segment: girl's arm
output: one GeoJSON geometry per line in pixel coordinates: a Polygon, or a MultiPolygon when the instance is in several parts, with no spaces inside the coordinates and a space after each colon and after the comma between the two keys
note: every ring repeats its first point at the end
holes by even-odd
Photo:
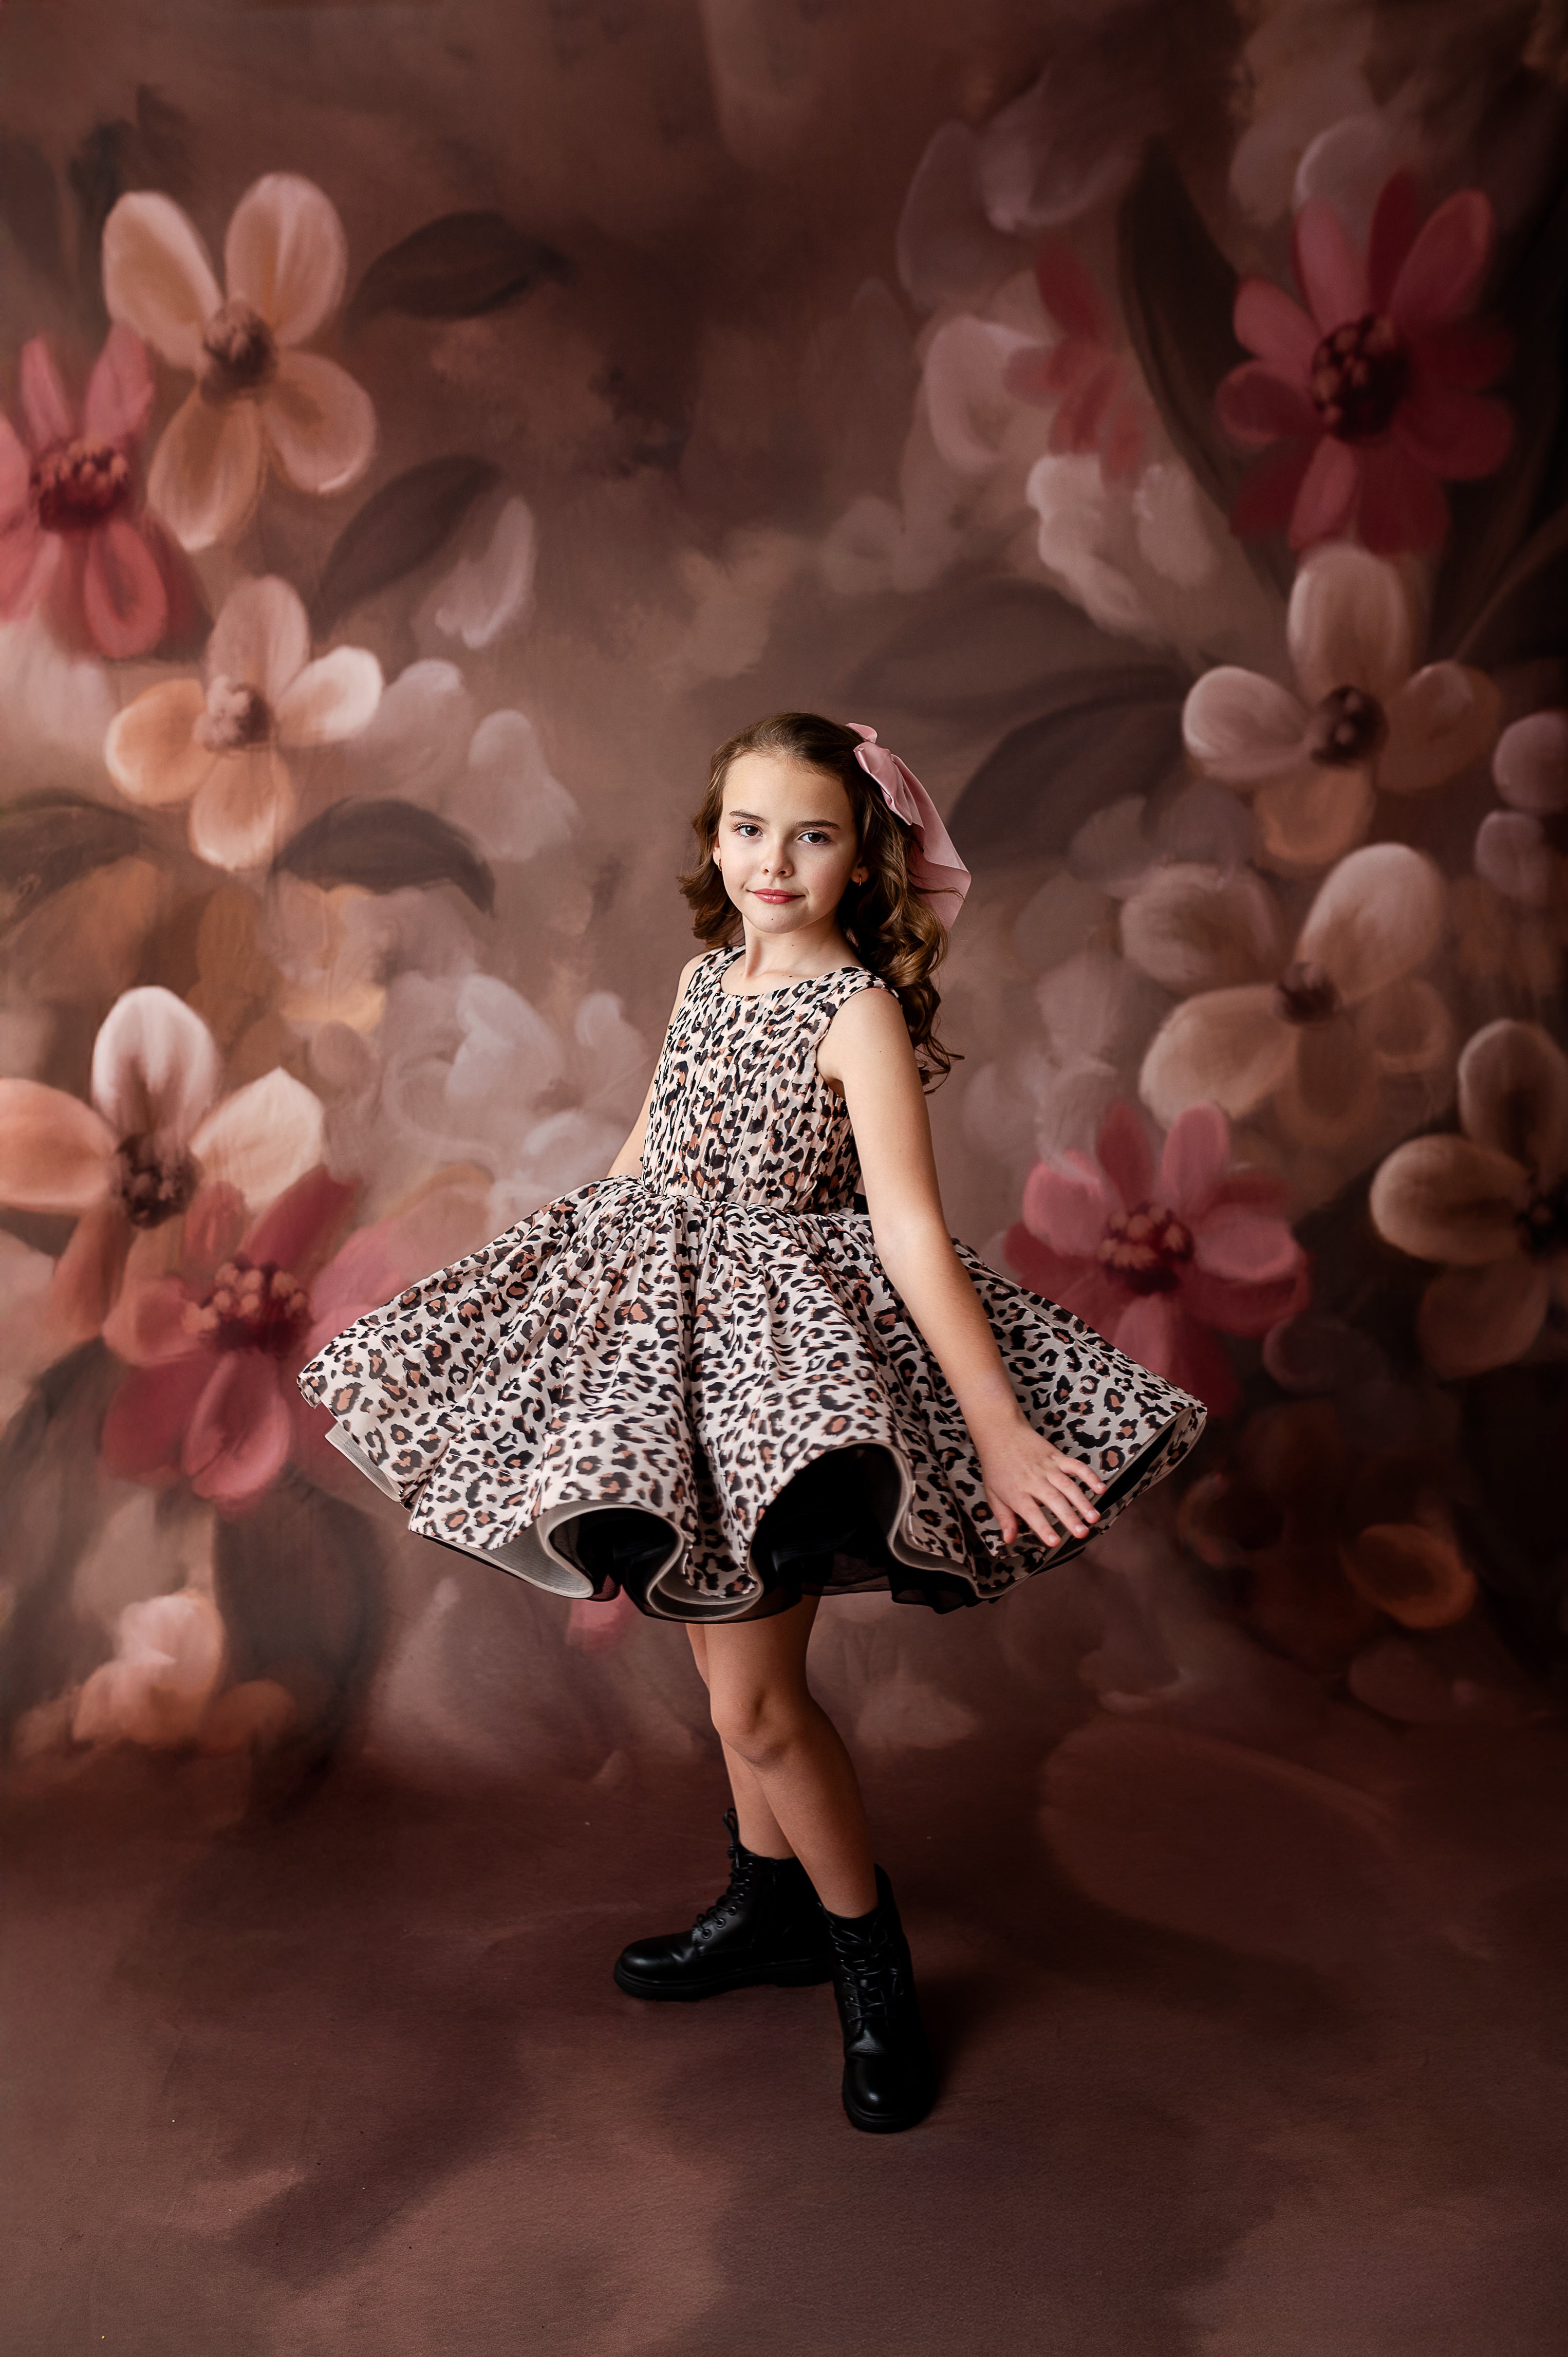
{"type": "Polygon", "coordinates": [[[1089,1499],[1104,1488],[1090,1468],[1054,1448],[1027,1423],[1007,1376],[984,1308],[952,1246],[940,1195],[925,1096],[908,1034],[896,999],[887,992],[865,988],[844,1004],[821,1043],[817,1063],[825,1079],[842,1083],[855,1137],[873,1233],[881,1263],[946,1374],[975,1445],[987,1495],[1009,1545],[1025,1522],[1051,1547],[1069,1531],[1082,1537],[1099,1515],[1089,1499]]]}
{"type": "MultiPolygon", "coordinates": [[[[653,1092],[653,1081],[650,1077],[649,1088],[633,1128],[607,1174],[610,1178],[639,1176],[653,1092]]],[[[682,968],[671,1022],[683,999],[687,987],[704,953],[699,952],[682,968]]]]}

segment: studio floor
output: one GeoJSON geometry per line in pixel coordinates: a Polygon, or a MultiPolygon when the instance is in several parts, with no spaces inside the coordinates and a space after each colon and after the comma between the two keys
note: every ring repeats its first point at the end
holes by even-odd
{"type": "Polygon", "coordinates": [[[1395,1858],[1351,1809],[1337,1830],[1313,1814],[1294,1768],[1249,1774],[1242,1805],[1220,1799],[1228,1746],[1179,1740],[1162,1769],[1159,1732],[1097,1724],[1054,1750],[974,1741],[870,1776],[881,1849],[903,1899],[946,2082],[939,2110],[914,2134],[872,2139],[842,2118],[832,1992],[753,1989],[693,2007],[639,2006],[612,1986],[609,1962],[631,1932],[677,1924],[723,1880],[722,1794],[712,1765],[628,1762],[592,1782],[432,1798],[348,1767],[281,1814],[238,1812],[232,1765],[109,1755],[66,1785],[22,1789],[8,1808],[5,1997],[11,2260],[0,2341],[6,2357],[481,2357],[537,2348],[557,2357],[1559,2357],[1568,2328],[1568,2260],[1561,2230],[1568,2112],[1568,1878],[1562,1867],[1563,1731],[1412,1738],[1395,1858]],[[1131,1859],[1129,1889],[1224,1888],[1208,1937],[1101,1905],[1060,1867],[1095,1840],[1131,1859]]]}

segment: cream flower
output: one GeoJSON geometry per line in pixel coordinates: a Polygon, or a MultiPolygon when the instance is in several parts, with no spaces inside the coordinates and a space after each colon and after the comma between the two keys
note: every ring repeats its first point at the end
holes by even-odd
{"type": "Polygon", "coordinates": [[[274,855],[291,824],[296,801],[285,754],[344,739],[368,726],[381,699],[382,677],[377,658],[365,650],[343,646],[312,662],[306,608],[292,587],[274,576],[241,582],[226,600],[211,632],[204,660],[205,685],[194,680],[171,681],[147,690],[116,716],[104,740],[104,760],[115,783],[131,801],[154,807],[189,802],[189,839],[199,856],[233,871],[265,865],[274,855]]]}
{"type": "Polygon", "coordinates": [[[1132,961],[1171,989],[1194,993],[1167,1017],[1144,1057],[1139,1089],[1159,1120],[1168,1126],[1187,1106],[1208,1098],[1235,1118],[1272,1099],[1284,1129],[1303,1141],[1328,1146],[1354,1138],[1374,1114],[1384,1077],[1429,1071],[1448,1052],[1449,1017],[1437,992],[1415,974],[1442,938],[1445,905],[1443,880],[1431,860],[1403,845],[1375,845],[1352,854],[1322,883],[1293,950],[1281,948],[1274,919],[1256,877],[1180,865],[1156,870],[1123,911],[1123,945],[1132,961]]]}
{"type": "Polygon", "coordinates": [[[1369,1202],[1374,1223],[1388,1240],[1413,1256],[1448,1264],[1425,1291],[1417,1322],[1423,1354],[1438,1374],[1468,1376],[1515,1360],[1534,1342],[1552,1304],[1568,1309],[1568,1058],[1537,1025],[1501,1019],[1472,1037],[1458,1061],[1458,1105],[1462,1134],[1420,1136],[1399,1147],[1380,1165],[1369,1202]]]}
{"type": "Polygon", "coordinates": [[[1330,865],[1364,838],[1371,819],[1375,790],[1412,795],[1454,776],[1488,749],[1496,729],[1500,699],[1487,675],[1455,662],[1440,662],[1414,671],[1414,627],[1409,597],[1396,566],[1350,544],[1331,542],[1303,557],[1288,607],[1287,637],[1299,694],[1239,666],[1220,665],[1206,673],[1191,689],[1184,709],[1184,734],[1189,756],[1205,773],[1254,797],[1263,864],[1290,876],[1305,876],[1330,865]]]}
{"type": "Polygon", "coordinates": [[[134,327],[168,362],[194,372],[197,383],[163,434],[149,473],[148,500],[188,550],[202,549],[233,535],[254,506],[271,462],[300,490],[325,495],[343,490],[363,474],[375,447],[375,413],[363,389],[335,361],[295,349],[315,336],[341,300],[348,267],[347,240],[335,207],[314,183],[292,174],[270,174],[252,183],[234,210],[224,244],[227,295],[220,285],[205,245],[187,215],[166,196],[150,191],[125,195],[110,210],[102,239],[104,302],[112,317],[134,327]]]}
{"type": "Polygon", "coordinates": [[[119,1614],[115,1656],[91,1674],[76,1698],[70,1729],[73,1740],[103,1745],[128,1740],[155,1749],[194,1746],[206,1752],[228,1752],[282,1737],[296,1718],[295,1704],[286,1688],[274,1680],[254,1679],[223,1689],[229,1653],[223,1622],[212,1598],[199,1587],[189,1587],[133,1603],[119,1614]]]}
{"type": "Polygon", "coordinates": [[[115,1002],[98,1034],[92,1057],[90,1103],[28,1079],[0,1079],[0,1202],[22,1211],[83,1215],[56,1272],[54,1309],[68,1340],[97,1330],[111,1306],[133,1240],[184,1213],[202,1183],[230,1186],[254,1210],[261,1210],[321,1157],[324,1112],[315,1094],[279,1068],[224,1097],[219,1046],[199,1014],[165,988],[147,985],[126,992],[115,1002]]]}

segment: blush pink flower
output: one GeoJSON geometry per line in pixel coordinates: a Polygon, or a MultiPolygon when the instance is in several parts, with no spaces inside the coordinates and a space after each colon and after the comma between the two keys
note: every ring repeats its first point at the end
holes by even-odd
{"type": "Polygon", "coordinates": [[[1386,554],[1433,548],[1444,537],[1448,518],[1443,481],[1486,477],[1502,464],[1512,441],[1512,417],[1504,404],[1481,393],[1507,367],[1512,346],[1505,329],[1467,317],[1489,264],[1495,228],[1490,203],[1479,190],[1460,190],[1421,222],[1414,181],[1400,171],[1381,189],[1364,256],[1326,199],[1311,198],[1295,213],[1291,262],[1306,309],[1267,279],[1245,278],[1235,300],[1234,332],[1254,358],[1230,372],[1218,388],[1216,412],[1236,443],[1258,450],[1275,446],[1243,483],[1230,517],[1231,530],[1242,536],[1286,527],[1295,548],[1356,533],[1369,550],[1386,554]]]}
{"type": "Polygon", "coordinates": [[[1025,1187],[1022,1221],[1006,1236],[1007,1259],[1025,1283],[1088,1322],[1123,1353],[1202,1399],[1216,1414],[1227,1414],[1237,1397],[1236,1378],[1215,1333],[1256,1337],[1303,1308],[1309,1293],[1305,1255],[1283,1214],[1288,1193],[1284,1182],[1267,1171],[1230,1165],[1231,1134],[1225,1114],[1209,1103],[1190,1107],[1172,1125],[1156,1165],[1139,1116],[1122,1101],[1112,1107],[1099,1135],[1096,1161],[1078,1152],[1036,1167],[1025,1187]]]}
{"type": "Polygon", "coordinates": [[[305,1403],[296,1387],[297,1372],[334,1334],[475,1242],[477,1173],[459,1168],[438,1175],[399,1212],[354,1232],[332,1253],[359,1190],[318,1167],[305,1174],[248,1228],[238,1191],[221,1185],[202,1190],[185,1217],[180,1267],[172,1275],[127,1282],[104,1329],[104,1340],[132,1370],[111,1404],[101,1441],[104,1464],[113,1473],[161,1485],[183,1476],[198,1495],[231,1512],[252,1505],[293,1461],[321,1486],[339,1487],[346,1469],[327,1440],[328,1415],[305,1403]]]}
{"type": "Polygon", "coordinates": [[[375,418],[371,402],[358,382],[332,360],[296,349],[316,336],[341,301],[348,270],[348,243],[337,210],[315,184],[293,174],[268,174],[243,194],[228,226],[224,254],[227,289],[220,285],[203,242],[187,215],[162,193],[138,191],[121,198],[107,217],[102,240],[104,299],[111,317],[137,329],[167,362],[193,372],[197,382],[161,436],[151,470],[148,498],[185,548],[197,551],[233,536],[254,507],[270,465],[275,463],[296,490],[320,495],[338,492],[362,476],[374,449],[375,418]]]}
{"type": "Polygon", "coordinates": [[[145,654],[163,637],[169,614],[169,582],[141,508],[133,463],[150,414],[155,386],[145,348],[127,326],[113,327],[89,378],[80,410],[69,398],[46,340],[37,336],[23,346],[18,365],[22,434],[0,415],[0,620],[18,620],[41,607],[54,635],[70,647],[118,659],[145,654]]]}
{"type": "Polygon", "coordinates": [[[1153,412],[1124,350],[1117,349],[1110,310],[1092,276],[1065,239],[1047,238],[1036,252],[1036,275],[1042,306],[1062,332],[1052,345],[1026,345],[1009,355],[1003,381],[1016,398],[1041,404],[1057,404],[1047,446],[1053,454],[1098,454],[1108,479],[1128,479],[1140,470],[1153,412]]]}
{"type": "Polygon", "coordinates": [[[192,848],[206,861],[234,872],[263,866],[274,857],[293,821],[297,801],[290,764],[317,746],[339,742],[363,729],[377,712],[384,683],[378,660],[364,648],[338,647],[313,661],[307,611],[295,588],[278,576],[239,581],[220,610],[205,653],[205,682],[180,678],[150,687],[117,713],[104,740],[104,763],[122,794],[146,807],[188,803],[188,831],[192,848]]]}
{"type": "Polygon", "coordinates": [[[1456,776],[1489,748],[1501,700],[1486,674],[1451,661],[1416,666],[1415,616],[1399,568],[1353,544],[1336,541],[1313,549],[1300,562],[1288,607],[1286,634],[1295,688],[1236,665],[1219,664],[1203,673],[1187,695],[1182,718],[1186,748],[1198,770],[1252,799],[1262,864],[1287,876],[1309,876],[1340,858],[1366,836],[1379,791],[1412,796],[1456,776]]]}

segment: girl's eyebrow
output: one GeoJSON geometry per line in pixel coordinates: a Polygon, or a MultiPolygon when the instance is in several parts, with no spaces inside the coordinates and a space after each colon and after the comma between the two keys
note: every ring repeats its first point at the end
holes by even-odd
{"type": "MultiPolygon", "coordinates": [[[[796,822],[799,825],[841,830],[841,823],[824,818],[814,818],[796,822]]],[[[732,808],[724,814],[728,817],[745,819],[762,823],[768,823],[761,815],[744,810],[732,808]]]]}

